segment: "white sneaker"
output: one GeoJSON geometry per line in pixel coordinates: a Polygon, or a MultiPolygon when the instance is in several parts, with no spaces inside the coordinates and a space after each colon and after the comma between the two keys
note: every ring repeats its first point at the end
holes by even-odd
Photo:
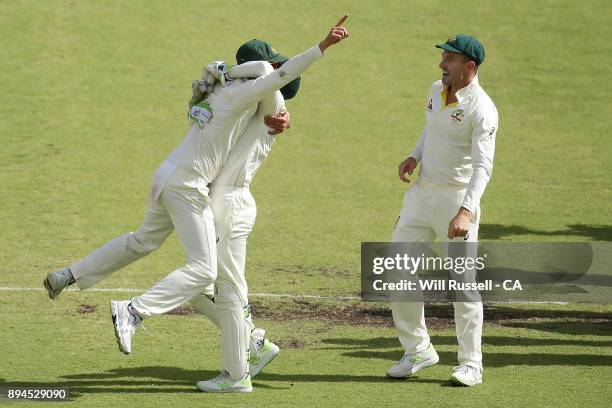
{"type": "Polygon", "coordinates": [[[197,384],[198,389],[204,392],[223,393],[241,392],[246,393],[252,392],[251,376],[248,374],[242,379],[237,381],[233,380],[226,371],[221,371],[220,375],[210,380],[204,381],[199,381],[197,384]]]}
{"type": "Polygon", "coordinates": [[[422,369],[435,364],[439,361],[439,357],[432,344],[431,343],[426,350],[415,353],[408,353],[403,356],[395,366],[391,367],[387,372],[387,376],[395,378],[404,378],[416,373],[417,372],[422,369]]]}
{"type": "Polygon", "coordinates": [[[73,282],[73,276],[68,268],[62,268],[48,274],[43,283],[43,284],[47,291],[50,299],[54,299],[68,286],[73,282]]]}
{"type": "Polygon", "coordinates": [[[111,315],[114,327],[115,334],[120,351],[126,354],[131,354],[131,340],[135,333],[137,327],[140,326],[144,328],[141,317],[132,315],[128,310],[128,305],[132,302],[128,301],[117,301],[113,300],[111,303],[111,315]]]}
{"type": "Polygon", "coordinates": [[[468,365],[459,365],[461,366],[454,367],[454,371],[450,378],[450,381],[456,384],[460,385],[469,386],[473,386],[482,383],[482,370],[478,368],[468,365]]]}
{"type": "Polygon", "coordinates": [[[252,378],[254,377],[279,354],[280,348],[269,340],[265,338],[256,346],[258,346],[255,351],[251,353],[249,360],[249,371],[252,378]]]}

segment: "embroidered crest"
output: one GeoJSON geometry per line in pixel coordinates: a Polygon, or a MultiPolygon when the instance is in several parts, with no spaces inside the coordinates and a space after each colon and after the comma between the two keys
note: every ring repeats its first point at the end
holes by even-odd
{"type": "Polygon", "coordinates": [[[452,112],[450,116],[453,123],[457,123],[462,121],[464,117],[464,112],[462,108],[457,108],[452,112]]]}

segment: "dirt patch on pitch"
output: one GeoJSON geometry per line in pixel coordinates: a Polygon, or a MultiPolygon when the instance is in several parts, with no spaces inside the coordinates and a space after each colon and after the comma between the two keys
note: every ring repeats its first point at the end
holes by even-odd
{"type": "MultiPolygon", "coordinates": [[[[324,302],[317,302],[301,299],[273,303],[256,301],[252,301],[252,309],[254,317],[279,321],[304,320],[314,320],[326,322],[330,324],[342,324],[387,327],[393,327],[392,315],[389,306],[382,306],[353,302],[343,304],[324,302]]],[[[439,316],[433,315],[427,317],[428,328],[440,328],[449,326],[453,323],[448,316],[439,316]]]]}
{"type": "Polygon", "coordinates": [[[97,309],[97,305],[92,305],[82,304],[78,306],[77,311],[78,314],[84,314],[95,313],[97,309]]]}
{"type": "Polygon", "coordinates": [[[166,312],[166,314],[173,315],[179,315],[184,316],[195,315],[199,313],[195,308],[188,306],[180,306],[168,312],[166,312]]]}
{"type": "MultiPolygon", "coordinates": [[[[295,299],[278,301],[262,301],[256,300],[252,302],[253,315],[255,319],[260,318],[279,321],[306,320],[314,320],[337,324],[360,325],[394,328],[391,310],[389,304],[377,304],[354,301],[348,302],[324,302],[305,299],[295,299]]],[[[560,323],[567,322],[582,322],[589,325],[595,325],[604,330],[612,328],[612,312],[600,312],[551,309],[547,309],[545,305],[531,309],[521,309],[500,305],[484,305],[484,320],[486,324],[493,324],[514,327],[531,327],[526,322],[556,321],[560,323]]],[[[432,304],[424,306],[427,326],[432,329],[449,328],[454,327],[454,310],[452,304],[432,304]]]]}
{"type": "MultiPolygon", "coordinates": [[[[308,299],[278,299],[252,300],[252,310],[254,319],[265,319],[284,322],[299,320],[308,320],[324,322],[333,325],[342,324],[375,327],[394,327],[390,305],[382,303],[368,303],[357,301],[324,301],[308,299]]],[[[548,308],[544,305],[527,308],[519,308],[501,305],[484,305],[484,324],[517,327],[564,332],[571,332],[572,328],[581,327],[582,331],[598,334],[612,332],[612,312],[579,311],[570,309],[548,308]]],[[[426,325],[431,329],[454,328],[454,312],[452,304],[429,304],[425,306],[426,325]]],[[[186,306],[167,312],[171,315],[187,316],[198,315],[198,311],[192,307],[186,306]]],[[[95,306],[81,305],[78,313],[95,313],[95,306]]],[[[292,344],[289,348],[302,348],[302,344],[292,344]]]]}

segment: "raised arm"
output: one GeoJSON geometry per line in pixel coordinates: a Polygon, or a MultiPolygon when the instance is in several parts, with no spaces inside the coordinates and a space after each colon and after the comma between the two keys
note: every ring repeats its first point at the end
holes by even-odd
{"type": "Polygon", "coordinates": [[[274,72],[274,69],[271,64],[267,61],[250,61],[237,65],[233,66],[228,72],[228,74],[231,79],[246,78],[257,78],[264,75],[274,72]]]}
{"type": "Polygon", "coordinates": [[[323,57],[323,53],[326,49],[348,37],[349,33],[342,25],[346,19],[345,15],[329,32],[323,41],[310,49],[290,59],[277,70],[253,80],[229,89],[227,94],[240,106],[247,106],[264,98],[266,94],[270,93],[281,88],[290,82],[295,79],[316,61],[323,57]]]}

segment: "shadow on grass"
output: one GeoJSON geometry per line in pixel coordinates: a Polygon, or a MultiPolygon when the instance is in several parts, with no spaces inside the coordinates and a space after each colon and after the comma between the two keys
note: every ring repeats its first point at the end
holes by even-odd
{"type": "MultiPolygon", "coordinates": [[[[543,339],[523,337],[489,336],[483,335],[483,344],[495,346],[551,346],[564,345],[594,347],[612,347],[612,341],[583,340],[579,339],[543,339]]],[[[322,343],[333,345],[344,346],[346,347],[330,347],[326,349],[346,349],[344,350],[367,349],[396,348],[401,347],[398,339],[394,337],[376,337],[378,338],[360,339],[345,338],[329,339],[324,339],[322,343]]],[[[457,345],[457,340],[455,336],[434,336],[430,337],[433,345],[457,345]]]]}
{"type": "Polygon", "coordinates": [[[479,231],[479,238],[485,240],[496,240],[507,236],[526,235],[553,236],[573,236],[590,238],[596,241],[612,241],[612,226],[608,225],[595,225],[575,224],[567,225],[566,229],[553,231],[546,231],[538,230],[516,225],[488,224],[480,224],[479,231]]]}
{"type": "MultiPolygon", "coordinates": [[[[52,388],[69,387],[69,400],[73,400],[87,394],[111,394],[115,393],[132,394],[163,394],[186,393],[202,393],[196,387],[196,381],[211,378],[217,375],[218,371],[187,370],[178,367],[153,366],[149,367],[119,368],[99,373],[87,373],[62,376],[59,381],[8,381],[0,380],[1,387],[44,388],[52,388]]],[[[394,381],[382,375],[319,374],[299,374],[285,373],[281,374],[269,373],[262,373],[252,382],[256,388],[281,390],[291,389],[295,384],[306,383],[379,383],[394,381]],[[285,385],[277,386],[260,383],[259,379],[284,383],[285,385]]],[[[410,378],[410,382],[420,383],[445,384],[444,380],[426,379],[415,377],[410,378]]]]}
{"type": "MultiPolygon", "coordinates": [[[[541,353],[487,353],[486,350],[483,354],[483,362],[486,367],[527,366],[608,366],[612,365],[612,356],[608,355],[586,354],[563,354],[541,353]]],[[[343,356],[359,358],[370,358],[384,359],[392,361],[397,361],[402,357],[403,352],[395,350],[391,351],[375,351],[362,350],[358,351],[351,351],[343,353],[343,356]]],[[[441,365],[453,366],[457,364],[457,355],[453,352],[442,352],[438,351],[441,365]]]]}
{"type": "MultiPolygon", "coordinates": [[[[502,305],[497,305],[483,304],[485,322],[491,322],[520,319],[541,318],[559,319],[564,318],[590,320],[608,320],[612,321],[612,311],[591,311],[573,310],[569,309],[570,305],[566,306],[568,309],[552,308],[535,308],[531,305],[524,308],[510,307],[502,305]]],[[[454,319],[454,307],[450,304],[425,304],[425,318],[445,318],[454,319]]],[[[383,316],[388,317],[392,316],[390,307],[379,312],[383,316]]]]}
{"type": "MultiPolygon", "coordinates": [[[[290,382],[292,386],[295,383],[306,383],[310,382],[321,383],[332,383],[336,382],[349,383],[385,383],[397,381],[399,379],[392,379],[382,375],[360,375],[338,374],[271,374],[261,373],[256,379],[290,382]]],[[[448,382],[443,380],[424,378],[420,378],[417,376],[411,376],[408,381],[413,382],[423,383],[442,384],[448,382]]]]}
{"type": "Polygon", "coordinates": [[[0,383],[4,387],[51,388],[69,387],[70,401],[85,394],[100,393],[110,394],[117,393],[135,394],[160,393],[166,394],[179,393],[201,393],[196,387],[196,381],[212,378],[217,375],[219,371],[203,370],[187,370],[176,367],[153,366],[149,367],[119,368],[100,373],[90,373],[61,376],[59,381],[14,381],[10,382],[4,381],[0,383]]]}
{"type": "MultiPolygon", "coordinates": [[[[515,328],[522,328],[547,332],[568,334],[575,335],[583,335],[612,336],[612,321],[608,320],[599,322],[581,321],[556,321],[534,322],[530,321],[524,322],[519,321],[515,322],[507,322],[501,323],[503,326],[515,328]]],[[[601,344],[609,347],[611,342],[589,342],[587,341],[585,345],[590,345],[587,343],[593,343],[594,346],[601,344]]]]}

